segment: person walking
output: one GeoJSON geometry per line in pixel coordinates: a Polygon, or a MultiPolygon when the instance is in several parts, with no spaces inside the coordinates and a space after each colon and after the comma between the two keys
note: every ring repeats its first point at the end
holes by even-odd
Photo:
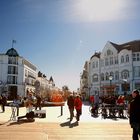
{"type": "Polygon", "coordinates": [[[25,101],[24,102],[26,109],[27,113],[32,111],[33,109],[33,107],[36,101],[36,99],[31,92],[30,92],[27,97],[25,101]]]}
{"type": "Polygon", "coordinates": [[[134,90],[132,93],[132,98],[133,98],[130,103],[129,106],[129,110],[130,116],[129,121],[130,125],[133,130],[132,139],[135,140],[139,140],[140,134],[140,97],[139,92],[138,90],[134,90]]]}
{"type": "Polygon", "coordinates": [[[90,102],[91,106],[94,106],[94,95],[91,95],[90,98],[90,102]]]}
{"type": "Polygon", "coordinates": [[[5,107],[7,103],[7,99],[5,95],[2,94],[1,97],[2,110],[2,112],[5,112],[5,107]]]}
{"type": "Polygon", "coordinates": [[[35,109],[36,111],[38,107],[40,111],[41,109],[41,104],[42,100],[40,95],[38,95],[40,94],[36,95],[36,100],[37,100],[35,105],[35,109]]]}
{"type": "Polygon", "coordinates": [[[76,120],[79,121],[80,120],[80,116],[82,113],[82,101],[79,95],[77,95],[74,101],[74,105],[76,110],[76,120]]]}
{"type": "Polygon", "coordinates": [[[21,99],[19,95],[17,95],[15,99],[13,101],[13,105],[16,107],[17,111],[17,116],[19,116],[19,108],[22,103],[21,104],[21,99]]]}
{"type": "Polygon", "coordinates": [[[67,100],[67,103],[70,115],[70,121],[72,121],[74,116],[74,99],[73,94],[70,94],[70,95],[67,100]]]}

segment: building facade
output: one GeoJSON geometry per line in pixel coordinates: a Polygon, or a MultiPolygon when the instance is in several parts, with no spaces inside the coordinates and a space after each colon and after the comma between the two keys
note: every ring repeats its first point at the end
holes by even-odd
{"type": "Polygon", "coordinates": [[[134,89],[140,89],[140,40],[137,40],[129,42],[119,45],[108,41],[105,46],[101,52],[97,52],[91,57],[89,61],[88,80],[88,92],[90,92],[86,94],[93,95],[97,94],[102,95],[106,95],[111,94],[109,95],[116,94],[128,94],[134,89]]]}
{"type": "Polygon", "coordinates": [[[80,91],[82,95],[83,99],[85,99],[85,101],[88,97],[89,90],[88,85],[89,81],[88,80],[88,75],[89,67],[89,63],[90,62],[86,61],[84,67],[84,69],[80,76],[80,91]]]}
{"type": "Polygon", "coordinates": [[[36,79],[37,75],[37,70],[36,66],[31,63],[22,57],[20,57],[17,51],[13,48],[11,48],[4,54],[0,54],[0,90],[0,94],[5,93],[7,94],[9,99],[13,99],[14,98],[18,95],[22,96],[26,96],[26,91],[27,89],[31,89],[34,90],[34,83],[36,79]]]}

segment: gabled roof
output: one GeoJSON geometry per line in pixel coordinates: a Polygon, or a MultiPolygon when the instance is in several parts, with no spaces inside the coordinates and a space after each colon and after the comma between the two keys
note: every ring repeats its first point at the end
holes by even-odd
{"type": "Polygon", "coordinates": [[[120,44],[116,44],[112,42],[110,42],[118,51],[119,52],[124,49],[131,50],[134,52],[140,52],[140,40],[136,40],[122,44],[118,45],[120,44]]]}
{"type": "Polygon", "coordinates": [[[94,57],[100,58],[101,53],[100,52],[96,52],[91,56],[90,60],[91,59],[94,57]]]}

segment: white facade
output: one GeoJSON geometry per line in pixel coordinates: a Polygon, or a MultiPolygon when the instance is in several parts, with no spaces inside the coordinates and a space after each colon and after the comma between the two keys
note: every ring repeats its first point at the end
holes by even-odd
{"type": "Polygon", "coordinates": [[[102,95],[105,94],[129,94],[134,88],[140,89],[140,41],[138,40],[139,41],[134,41],[119,45],[111,42],[107,42],[105,46],[102,51],[102,52],[97,53],[97,52],[91,57],[89,61],[88,82],[89,95],[93,95],[98,94],[102,95]],[[111,75],[112,79],[109,79],[111,75]]]}
{"type": "Polygon", "coordinates": [[[20,57],[16,50],[14,48],[10,48],[5,54],[0,54],[0,95],[3,94],[7,94],[7,95],[9,99],[13,99],[18,95],[22,97],[24,97],[28,94],[27,93],[31,91],[36,93],[37,94],[41,94],[42,96],[46,96],[50,90],[58,90],[57,86],[56,88],[52,76],[50,80],[47,80],[46,76],[41,73],[41,74],[42,75],[38,76],[39,71],[38,73],[37,67],[27,60],[22,57],[20,57]]]}
{"type": "Polygon", "coordinates": [[[17,52],[14,48],[12,48],[8,50],[6,54],[0,54],[0,90],[0,94],[6,93],[8,95],[9,99],[13,99],[14,98],[18,95],[23,96],[23,97],[26,96],[26,92],[27,88],[32,89],[34,89],[34,83],[36,79],[37,75],[37,68],[32,64],[26,60],[22,57],[19,56],[17,52]]]}
{"type": "Polygon", "coordinates": [[[88,78],[89,64],[88,60],[87,62],[86,60],[84,67],[84,69],[80,76],[81,76],[80,81],[80,91],[77,92],[81,92],[83,99],[83,100],[88,98],[89,89],[88,88],[88,82],[89,84],[88,78]]]}

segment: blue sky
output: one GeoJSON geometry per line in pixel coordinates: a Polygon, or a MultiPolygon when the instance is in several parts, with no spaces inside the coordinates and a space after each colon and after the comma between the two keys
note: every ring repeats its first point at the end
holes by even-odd
{"type": "Polygon", "coordinates": [[[80,80],[80,73],[82,72],[85,61],[90,59],[96,50],[101,52],[107,41],[111,41],[120,44],[134,40],[140,40],[140,16],[139,12],[140,2],[139,0],[0,0],[0,53],[5,53],[8,49],[12,47],[12,39],[16,40],[18,42],[13,46],[18,52],[19,54],[37,66],[40,71],[46,75],[49,80],[52,75],[57,86],[61,88],[63,85],[67,85],[71,90],[75,90],[79,88],[80,80]]]}

